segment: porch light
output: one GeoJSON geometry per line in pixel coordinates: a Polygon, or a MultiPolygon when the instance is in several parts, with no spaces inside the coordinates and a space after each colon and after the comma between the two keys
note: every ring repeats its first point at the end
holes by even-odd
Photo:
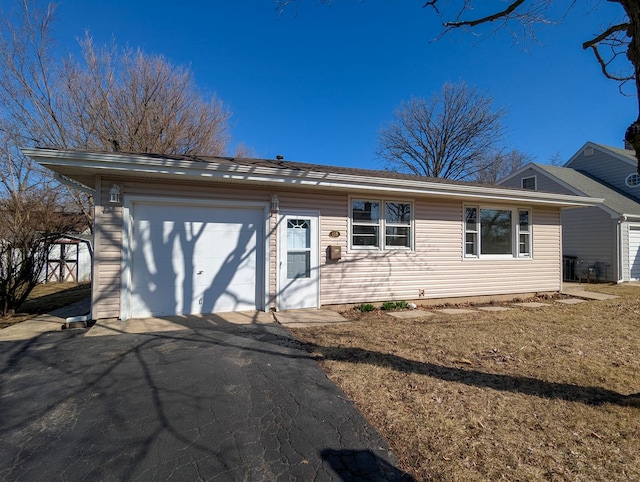
{"type": "Polygon", "coordinates": [[[272,193],[271,198],[271,213],[278,213],[280,208],[279,203],[279,199],[277,195],[272,193]]]}
{"type": "Polygon", "coordinates": [[[113,184],[110,190],[109,191],[109,203],[118,204],[121,202],[121,194],[119,185],[113,184]]]}

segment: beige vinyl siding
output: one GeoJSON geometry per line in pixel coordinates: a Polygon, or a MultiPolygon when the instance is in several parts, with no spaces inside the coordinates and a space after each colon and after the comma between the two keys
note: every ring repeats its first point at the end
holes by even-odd
{"type": "Polygon", "coordinates": [[[464,259],[462,248],[463,233],[462,216],[463,203],[431,199],[415,201],[415,251],[379,251],[343,250],[343,259],[329,270],[323,265],[322,304],[357,303],[371,301],[489,295],[559,290],[560,284],[560,238],[559,213],[557,209],[533,210],[533,259],[464,259]]]}
{"type": "Polygon", "coordinates": [[[563,194],[574,194],[576,193],[554,181],[545,175],[537,171],[529,170],[500,184],[502,186],[514,188],[521,188],[522,184],[522,179],[534,176],[536,177],[536,191],[549,192],[563,194]]]}
{"type": "Polygon", "coordinates": [[[616,269],[616,237],[617,221],[611,218],[610,214],[598,207],[591,207],[566,210],[562,212],[563,238],[563,255],[577,257],[576,274],[586,279],[588,267],[600,262],[605,269],[599,279],[604,280],[615,281],[617,276],[616,269]]]}
{"type": "Polygon", "coordinates": [[[100,227],[96,234],[94,250],[94,262],[96,269],[94,282],[97,286],[97,293],[94,294],[92,311],[92,315],[94,319],[109,318],[116,318],[120,316],[121,265],[122,261],[122,207],[109,204],[109,192],[114,182],[104,179],[98,184],[100,194],[95,213],[96,217],[95,224],[100,227]]]}
{"type": "MultiPolygon", "coordinates": [[[[385,201],[413,201],[413,226],[414,250],[350,250],[349,195],[344,192],[313,191],[308,189],[294,189],[265,190],[231,184],[204,184],[147,183],[128,181],[118,181],[124,196],[136,195],[214,200],[269,202],[272,194],[278,194],[281,211],[312,210],[320,213],[320,301],[322,305],[408,299],[417,299],[521,293],[560,290],[561,268],[559,208],[532,208],[532,259],[464,259],[463,254],[463,202],[437,198],[409,199],[398,196],[384,196],[385,201]],[[342,260],[329,261],[326,254],[328,246],[341,246],[342,260]],[[339,232],[339,237],[329,236],[332,231],[339,232]]],[[[122,208],[98,208],[101,226],[96,252],[100,266],[98,271],[100,296],[95,299],[95,317],[119,317],[122,262],[122,208]]],[[[276,216],[271,214],[268,264],[269,307],[275,307],[277,294],[277,231],[276,216]]],[[[102,181],[101,201],[108,205],[108,191],[114,181],[106,179],[102,181]]],[[[368,195],[358,194],[359,199],[383,199],[381,195],[372,193],[368,195]]],[[[524,208],[530,207],[498,204],[495,207],[524,208]]]]}
{"type": "Polygon", "coordinates": [[[635,165],[617,158],[610,154],[599,150],[598,148],[593,148],[593,155],[587,156],[582,153],[573,160],[566,166],[586,173],[611,185],[617,189],[637,199],[640,198],[640,186],[636,187],[628,187],[625,182],[627,175],[638,172],[635,165]]]}

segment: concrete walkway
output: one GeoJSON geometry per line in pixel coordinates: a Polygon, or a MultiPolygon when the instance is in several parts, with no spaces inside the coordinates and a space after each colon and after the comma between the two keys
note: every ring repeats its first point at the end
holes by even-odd
{"type": "Polygon", "coordinates": [[[58,309],[44,315],[38,315],[33,318],[10,326],[0,330],[0,341],[22,340],[26,340],[48,333],[61,331],[67,317],[80,315],[89,313],[90,309],[90,298],[86,299],[58,309]]]}

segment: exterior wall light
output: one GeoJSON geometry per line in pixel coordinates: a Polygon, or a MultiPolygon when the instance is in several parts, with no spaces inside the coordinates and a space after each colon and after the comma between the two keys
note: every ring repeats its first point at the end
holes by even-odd
{"type": "Polygon", "coordinates": [[[279,199],[277,195],[272,193],[271,198],[271,213],[278,213],[280,208],[279,203],[279,199]]]}
{"type": "Polygon", "coordinates": [[[110,190],[109,191],[109,203],[114,204],[119,204],[121,201],[121,194],[119,185],[113,184],[110,190]]]}

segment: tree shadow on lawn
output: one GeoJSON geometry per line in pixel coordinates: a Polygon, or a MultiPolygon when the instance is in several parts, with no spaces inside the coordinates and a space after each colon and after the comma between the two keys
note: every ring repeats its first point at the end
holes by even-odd
{"type": "Polygon", "coordinates": [[[415,361],[392,354],[388,354],[357,348],[328,347],[310,343],[303,343],[309,352],[321,352],[321,359],[353,363],[363,363],[392,369],[397,371],[424,375],[446,381],[461,383],[465,385],[536,396],[549,399],[559,399],[596,406],[608,403],[623,406],[629,406],[640,408],[640,393],[624,395],[614,391],[599,387],[582,386],[565,383],[552,382],[529,377],[489,373],[475,370],[444,366],[432,363],[415,361]]]}

